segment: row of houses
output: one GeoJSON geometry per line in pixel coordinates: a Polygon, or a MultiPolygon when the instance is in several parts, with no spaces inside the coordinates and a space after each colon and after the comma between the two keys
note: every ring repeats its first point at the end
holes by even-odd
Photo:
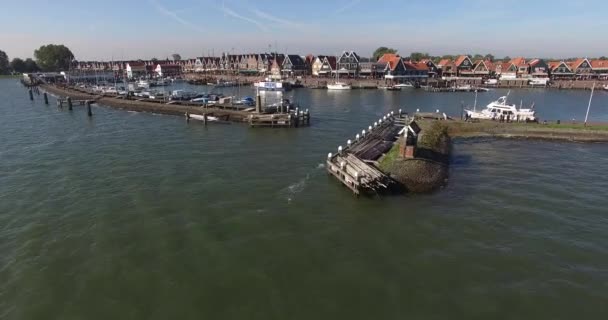
{"type": "Polygon", "coordinates": [[[377,60],[359,56],[355,51],[345,51],[340,55],[312,55],[302,56],[294,54],[265,53],[232,55],[224,54],[218,57],[201,57],[176,61],[164,60],[147,60],[102,62],[86,61],[74,62],[77,70],[121,72],[130,77],[151,76],[172,76],[183,73],[227,73],[249,75],[300,76],[329,77],[337,76],[351,78],[376,78],[417,80],[423,78],[487,78],[510,79],[539,77],[557,79],[608,79],[608,60],[592,60],[583,58],[572,61],[546,61],[537,58],[529,59],[518,57],[507,61],[473,60],[470,56],[463,55],[453,59],[411,61],[396,54],[385,54],[377,60]]]}
{"type": "Polygon", "coordinates": [[[514,58],[507,61],[498,61],[480,60],[474,61],[468,56],[463,55],[454,60],[446,59],[439,61],[436,65],[442,77],[446,78],[463,77],[495,78],[508,80],[522,78],[550,78],[555,80],[586,79],[608,79],[608,60],[605,60],[581,58],[573,61],[546,61],[538,58],[528,59],[521,57],[514,58]]]}

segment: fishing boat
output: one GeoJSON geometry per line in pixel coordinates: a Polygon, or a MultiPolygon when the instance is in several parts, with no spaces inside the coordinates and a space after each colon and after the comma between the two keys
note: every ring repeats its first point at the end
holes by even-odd
{"type": "Polygon", "coordinates": [[[505,117],[509,116],[515,121],[536,121],[535,111],[533,109],[534,105],[527,109],[520,108],[518,109],[516,105],[507,103],[508,95],[501,97],[495,101],[489,103],[483,110],[477,112],[475,106],[473,110],[465,109],[465,111],[469,118],[473,119],[490,120],[499,119],[501,115],[505,117]]]}

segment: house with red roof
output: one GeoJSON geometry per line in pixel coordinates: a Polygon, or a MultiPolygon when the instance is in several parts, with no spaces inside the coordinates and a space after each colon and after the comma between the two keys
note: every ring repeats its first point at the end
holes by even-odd
{"type": "Polygon", "coordinates": [[[542,59],[536,58],[529,61],[528,62],[529,69],[528,70],[530,76],[538,78],[545,78],[549,76],[549,65],[542,59]]]}
{"type": "Polygon", "coordinates": [[[457,59],[453,61],[449,59],[441,59],[437,67],[441,68],[441,72],[443,77],[469,77],[474,76],[473,72],[474,64],[468,55],[460,55],[457,59]]]}
{"type": "Polygon", "coordinates": [[[466,55],[461,55],[455,60],[454,64],[456,68],[457,74],[457,76],[467,77],[468,76],[474,76],[473,72],[474,64],[470,57],[466,55]]]}
{"type": "Polygon", "coordinates": [[[548,67],[550,76],[552,79],[557,80],[570,79],[575,75],[570,66],[570,65],[563,61],[552,61],[548,63],[548,67]]]}
{"type": "Polygon", "coordinates": [[[161,77],[170,77],[179,75],[182,71],[181,65],[177,64],[169,63],[158,63],[154,69],[156,76],[161,77]]]}
{"type": "Polygon", "coordinates": [[[473,75],[477,76],[478,77],[489,77],[494,74],[495,70],[494,65],[490,60],[486,60],[480,59],[475,62],[474,67],[472,71],[473,75]]]}
{"type": "Polygon", "coordinates": [[[384,68],[378,71],[382,71],[385,79],[395,80],[396,79],[401,79],[405,77],[405,73],[406,69],[402,59],[399,55],[391,53],[386,53],[378,59],[378,65],[384,65],[384,68]]]}
{"type": "Polygon", "coordinates": [[[501,63],[496,63],[495,66],[495,75],[499,77],[499,79],[506,80],[513,80],[517,78],[517,73],[518,69],[516,65],[510,62],[503,62],[501,63]]]}
{"type": "Polygon", "coordinates": [[[150,76],[154,71],[154,66],[144,63],[146,62],[140,61],[135,61],[127,63],[126,69],[128,78],[130,79],[150,76]]]}
{"type": "Polygon", "coordinates": [[[417,63],[421,63],[425,64],[428,70],[428,77],[431,78],[435,78],[439,76],[441,76],[441,68],[430,59],[423,59],[417,63]]]}
{"type": "Polygon", "coordinates": [[[608,60],[604,60],[596,59],[597,60],[592,60],[590,61],[592,69],[594,76],[601,80],[608,80],[608,60]]]}
{"type": "Polygon", "coordinates": [[[593,78],[593,71],[591,65],[591,64],[587,58],[580,58],[569,63],[570,67],[575,74],[576,78],[579,79],[589,79],[593,78]]]}
{"type": "Polygon", "coordinates": [[[437,65],[438,68],[440,68],[442,76],[448,77],[455,76],[457,75],[457,71],[455,67],[454,62],[450,59],[441,59],[437,65]]]}

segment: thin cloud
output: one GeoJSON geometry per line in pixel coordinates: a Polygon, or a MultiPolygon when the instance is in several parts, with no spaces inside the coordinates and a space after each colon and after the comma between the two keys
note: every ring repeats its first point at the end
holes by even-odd
{"type": "Polygon", "coordinates": [[[268,31],[268,29],[261,22],[251,18],[242,15],[224,6],[221,9],[224,13],[235,18],[251,23],[257,26],[260,30],[264,31],[268,31]]]}
{"type": "Polygon", "coordinates": [[[359,3],[362,0],[352,0],[346,4],[335,11],[335,13],[341,13],[349,9],[359,3]]]}
{"type": "Polygon", "coordinates": [[[205,30],[199,26],[192,23],[182,18],[175,12],[168,9],[164,7],[159,3],[155,0],[149,0],[149,1],[155,8],[158,12],[173,19],[175,21],[183,25],[196,31],[203,32],[205,32],[205,30]]]}
{"type": "Polygon", "coordinates": [[[299,29],[304,27],[303,25],[298,23],[280,18],[259,10],[257,9],[252,9],[251,11],[257,16],[260,18],[283,25],[284,26],[295,28],[299,29]]]}

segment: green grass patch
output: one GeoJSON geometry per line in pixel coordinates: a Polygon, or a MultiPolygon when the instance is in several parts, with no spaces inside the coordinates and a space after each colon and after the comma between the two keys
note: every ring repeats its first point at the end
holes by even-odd
{"type": "Polygon", "coordinates": [[[391,167],[394,162],[399,156],[399,152],[400,144],[402,143],[402,139],[399,139],[387,153],[380,159],[379,164],[379,169],[385,172],[389,171],[391,167]]]}
{"type": "Polygon", "coordinates": [[[0,75],[0,79],[11,78],[19,78],[22,76],[20,75],[0,75]]]}

